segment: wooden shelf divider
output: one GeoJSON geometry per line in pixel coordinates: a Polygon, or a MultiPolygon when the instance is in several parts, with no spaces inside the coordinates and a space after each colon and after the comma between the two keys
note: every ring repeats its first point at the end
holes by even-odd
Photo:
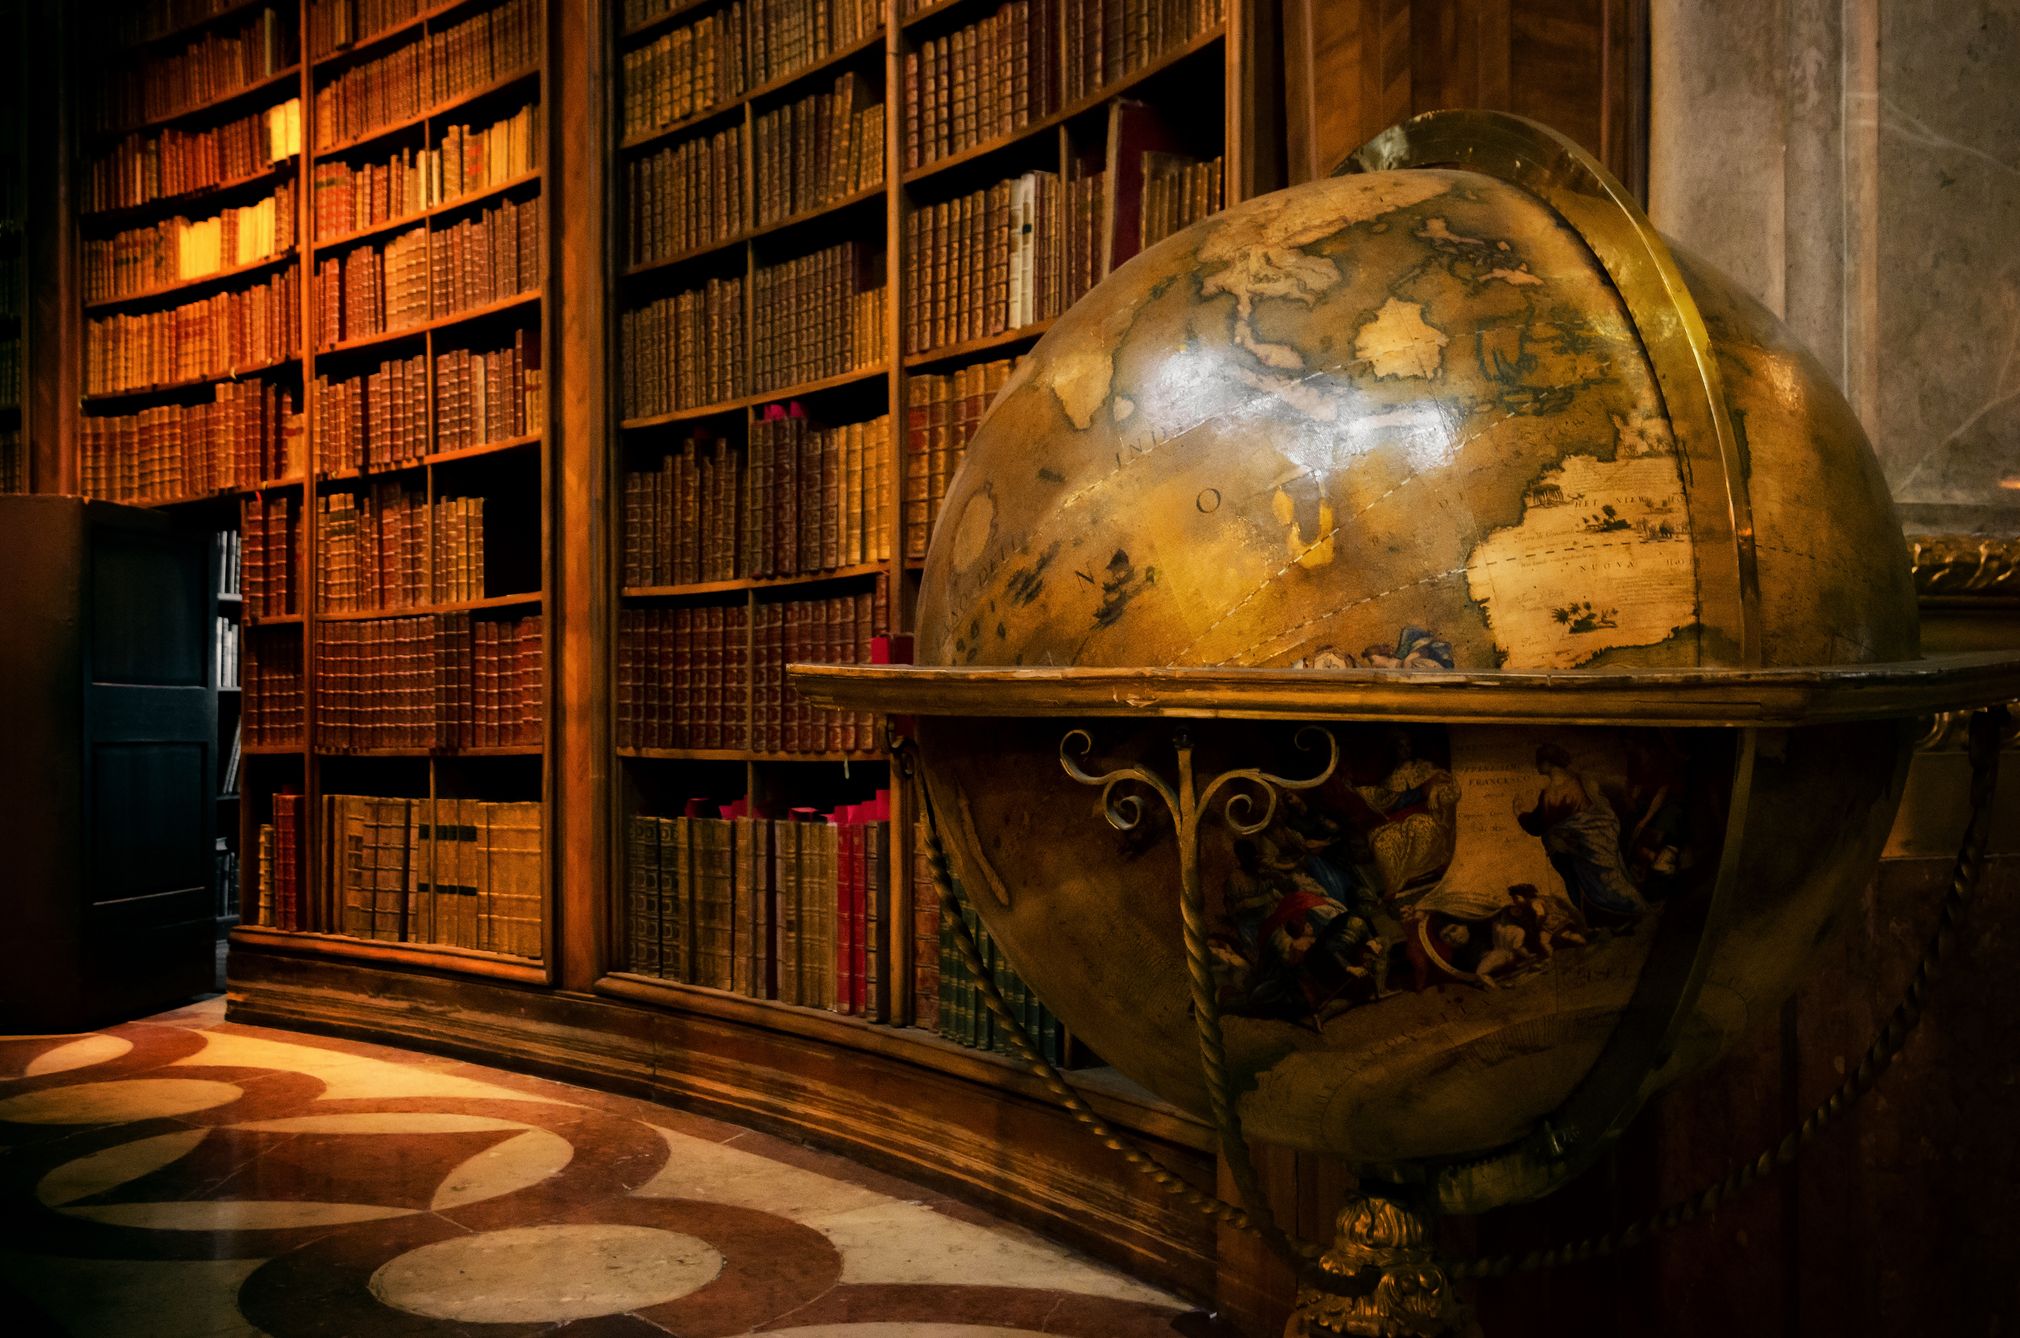
{"type": "Polygon", "coordinates": [[[355,230],[325,239],[317,238],[317,249],[331,250],[345,248],[370,238],[424,223],[428,220],[484,203],[541,179],[541,172],[536,169],[492,186],[464,193],[452,199],[412,213],[380,221],[355,230]]]}
{"type": "Polygon", "coordinates": [[[456,311],[389,330],[345,340],[314,350],[319,357],[341,355],[430,335],[462,325],[478,322],[499,314],[541,304],[545,299],[545,285],[484,304],[456,311]]]}
{"type": "Polygon", "coordinates": [[[1027,141],[1031,141],[1106,104],[1222,41],[1225,32],[1221,25],[1202,31],[1183,45],[1110,83],[1101,89],[999,137],[961,151],[935,159],[903,173],[903,184],[909,187],[940,174],[1002,152],[1027,141]]]}
{"type": "Polygon", "coordinates": [[[138,204],[79,212],[79,226],[93,230],[115,227],[119,224],[134,222],[171,209],[182,210],[199,201],[270,180],[278,180],[299,170],[298,155],[291,154],[258,170],[212,184],[177,193],[164,194],[138,204]]]}
{"type": "Polygon", "coordinates": [[[87,405],[98,405],[117,401],[165,394],[242,380],[293,366],[300,362],[300,358],[291,356],[261,364],[170,382],[83,395],[82,402],[87,405]]]}
{"type": "MultiPolygon", "coordinates": [[[[296,246],[280,254],[192,279],[78,305],[78,317],[151,303],[294,264],[301,323],[295,356],[203,377],[81,397],[86,412],[113,412],[254,375],[286,376],[299,418],[301,477],[265,480],[243,491],[203,489],[152,505],[237,507],[243,497],[286,502],[291,510],[290,569],[295,613],[262,613],[245,604],[240,624],[275,653],[300,653],[300,738],[243,744],[241,756],[262,759],[260,767],[241,767],[237,827],[244,919],[238,941],[250,947],[321,959],[380,962],[530,985],[551,984],[555,882],[548,838],[539,857],[541,962],[436,945],[360,941],[330,931],[345,924],[338,889],[324,885],[313,853],[324,832],[320,802],[339,787],[354,791],[377,774],[426,777],[423,797],[469,795],[486,800],[537,800],[548,828],[555,780],[545,744],[421,749],[325,747],[317,736],[329,706],[315,655],[321,625],[375,619],[470,613],[512,620],[540,614],[548,700],[555,698],[553,534],[548,530],[556,443],[546,411],[520,435],[437,451],[395,465],[349,471],[311,470],[314,444],[326,427],[313,388],[324,358],[348,376],[379,352],[419,353],[427,370],[422,441],[437,441],[436,355],[477,325],[498,322],[534,332],[539,369],[555,367],[551,297],[555,237],[545,175],[555,135],[549,117],[548,5],[580,0],[534,0],[541,53],[530,65],[433,104],[425,112],[317,150],[315,91],[334,71],[460,20],[486,0],[449,0],[319,56],[307,53],[308,0],[257,0],[189,26],[189,33],[271,7],[290,25],[304,57],[289,70],[118,132],[192,121],[226,107],[299,99],[303,151],[233,179],[76,218],[93,235],[156,218],[211,197],[286,180],[294,185],[296,246]],[[491,579],[519,588],[482,598],[370,611],[318,612],[317,575],[328,555],[315,485],[395,476],[411,482],[412,494],[430,507],[439,495],[478,496],[508,513],[486,546],[510,555],[491,579]],[[502,199],[533,198],[539,211],[541,279],[523,293],[321,349],[314,347],[318,256],[417,228],[434,238],[443,224],[502,199]],[[450,119],[476,104],[520,94],[544,107],[533,169],[412,214],[333,237],[315,238],[313,172],[316,164],[408,134],[436,146],[450,119]],[[259,925],[255,844],[282,784],[299,793],[300,931],[259,925]],[[494,470],[481,462],[516,457],[538,463],[535,471],[494,470]],[[521,515],[539,520],[537,536],[503,528],[521,515]],[[439,766],[457,767],[454,778],[437,779],[439,766]],[[437,469],[457,471],[438,483],[437,469]],[[538,763],[537,782],[524,764],[538,763]]],[[[249,674],[245,709],[250,713],[261,689],[249,674]]],[[[140,46],[166,47],[166,33],[140,46]]]]}

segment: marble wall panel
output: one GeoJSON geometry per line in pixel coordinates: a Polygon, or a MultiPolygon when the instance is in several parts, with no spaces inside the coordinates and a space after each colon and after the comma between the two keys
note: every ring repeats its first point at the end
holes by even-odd
{"type": "Polygon", "coordinates": [[[1843,387],[1870,431],[1910,531],[2020,531],[2020,208],[2020,0],[1652,0],[1650,214],[1669,235],[1732,274],[1789,321],[1843,387]]]}

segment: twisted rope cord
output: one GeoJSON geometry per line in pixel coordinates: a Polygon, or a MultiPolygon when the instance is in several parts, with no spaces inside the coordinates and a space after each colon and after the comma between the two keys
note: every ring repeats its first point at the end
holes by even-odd
{"type": "MultiPolygon", "coordinates": [[[[1203,1069],[1207,1079],[1211,1114],[1220,1138],[1223,1156],[1241,1199],[1259,1210],[1245,1214],[1241,1227],[1257,1235],[1302,1278],[1315,1283],[1322,1276],[1313,1265],[1322,1247],[1293,1239],[1276,1220],[1261,1188],[1233,1102],[1226,1071],[1225,1045],[1204,928],[1201,898],[1187,893],[1180,898],[1190,987],[1203,1069]]],[[[1215,1199],[1216,1203],[1238,1213],[1244,1211],[1215,1199]]]]}

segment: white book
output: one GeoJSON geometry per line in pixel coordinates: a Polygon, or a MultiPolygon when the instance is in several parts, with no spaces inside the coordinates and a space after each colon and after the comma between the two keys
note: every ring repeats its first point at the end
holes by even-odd
{"type": "Polygon", "coordinates": [[[1011,323],[1013,329],[1035,322],[1037,305],[1036,281],[1037,277],[1036,259],[1039,239],[1037,235],[1038,175],[1029,173],[1019,179],[1020,203],[1019,213],[1020,225],[1018,259],[1021,272],[1020,304],[1011,323]]]}
{"type": "Polygon", "coordinates": [[[1008,218],[1008,234],[1005,239],[1005,262],[1007,266],[1007,298],[1005,314],[1006,329],[1016,329],[1021,323],[1020,314],[1022,309],[1023,271],[1021,262],[1024,191],[1028,178],[1020,177],[1011,184],[1008,218]]]}

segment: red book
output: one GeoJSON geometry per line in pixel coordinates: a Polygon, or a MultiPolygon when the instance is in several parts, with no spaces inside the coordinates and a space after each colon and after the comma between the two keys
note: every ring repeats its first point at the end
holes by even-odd
{"type": "Polygon", "coordinates": [[[302,928],[299,899],[298,856],[298,816],[301,796],[291,791],[282,791],[273,797],[273,811],[275,831],[272,874],[275,926],[285,930],[298,930],[302,928]]]}
{"type": "Polygon", "coordinates": [[[854,838],[850,861],[852,893],[851,907],[853,955],[851,977],[857,1013],[869,1016],[874,1012],[870,995],[871,978],[869,968],[871,925],[874,918],[871,914],[869,902],[874,890],[871,885],[870,868],[875,830],[874,804],[861,804],[852,809],[854,838]]]}
{"type": "Polygon", "coordinates": [[[854,879],[856,863],[854,855],[860,833],[853,820],[854,807],[837,808],[832,818],[837,827],[836,912],[836,973],[839,1010],[849,1014],[860,1013],[860,978],[856,972],[857,953],[856,949],[857,917],[854,911],[861,892],[854,879]]]}

